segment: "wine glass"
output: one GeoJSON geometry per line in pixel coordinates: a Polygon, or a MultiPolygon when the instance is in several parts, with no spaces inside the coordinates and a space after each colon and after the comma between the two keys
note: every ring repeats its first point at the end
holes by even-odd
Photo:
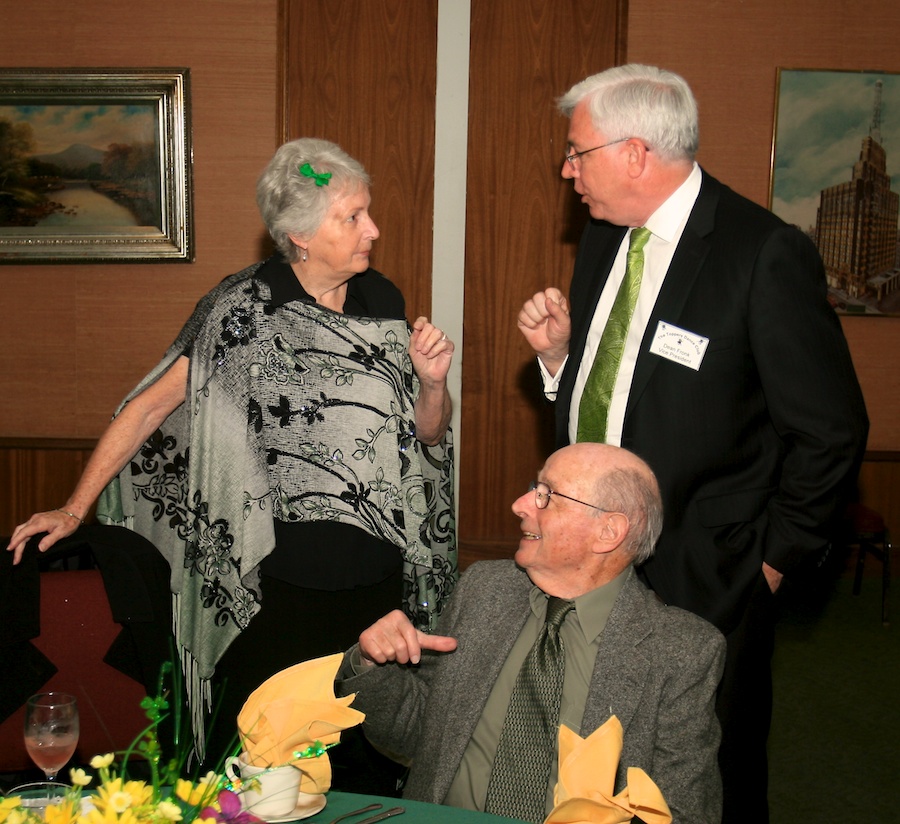
{"type": "Polygon", "coordinates": [[[26,707],[24,739],[27,752],[36,765],[45,773],[48,781],[54,781],[59,772],[71,758],[77,745],[79,734],[79,716],[75,696],[59,692],[38,693],[28,699],[26,707]]]}

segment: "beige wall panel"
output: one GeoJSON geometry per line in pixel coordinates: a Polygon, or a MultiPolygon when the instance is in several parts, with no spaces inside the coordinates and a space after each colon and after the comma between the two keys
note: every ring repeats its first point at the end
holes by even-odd
{"type": "Polygon", "coordinates": [[[54,0],[40,3],[4,3],[0,28],[0,65],[7,67],[104,67],[127,68],[174,66],[191,68],[194,177],[195,262],[191,264],[112,264],[1,265],[3,320],[0,331],[0,436],[96,437],[123,396],[159,358],[203,293],[224,277],[259,258],[264,231],[255,208],[255,180],[276,146],[276,50],[277,0],[248,0],[136,3],[98,0],[72,4],[54,0]]]}

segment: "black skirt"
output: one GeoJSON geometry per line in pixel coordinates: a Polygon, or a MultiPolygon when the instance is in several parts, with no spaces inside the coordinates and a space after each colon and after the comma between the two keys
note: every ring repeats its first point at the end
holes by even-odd
{"type": "MultiPolygon", "coordinates": [[[[403,587],[402,569],[399,563],[395,572],[385,579],[374,584],[339,590],[324,590],[298,586],[264,574],[261,581],[263,604],[261,611],[228,649],[217,667],[213,682],[217,711],[207,737],[206,768],[215,769],[238,747],[236,719],[249,694],[272,675],[299,662],[344,651],[357,642],[361,632],[385,614],[400,607],[403,587]]],[[[360,727],[342,732],[341,743],[328,751],[333,769],[332,787],[337,790],[382,795],[397,795],[404,768],[378,754],[365,739],[360,727]]]]}

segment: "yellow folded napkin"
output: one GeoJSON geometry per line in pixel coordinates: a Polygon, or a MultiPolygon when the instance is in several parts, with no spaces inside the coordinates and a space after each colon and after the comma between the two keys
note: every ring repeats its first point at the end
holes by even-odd
{"type": "Polygon", "coordinates": [[[361,723],[366,715],[349,707],[356,694],[339,699],[334,696],[333,681],[344,656],[335,654],[297,664],[270,677],[249,696],[238,717],[238,727],[249,764],[256,766],[280,766],[291,763],[302,772],[301,791],[309,793],[325,793],[331,783],[331,764],[323,748],[339,741],[341,731],[361,723]]]}
{"type": "Polygon", "coordinates": [[[671,824],[672,815],[660,791],[643,769],[629,767],[627,771],[627,786],[617,795],[613,795],[623,741],[623,729],[618,719],[613,716],[585,739],[562,724],[559,731],[559,775],[554,798],[554,807],[544,824],[617,824],[631,821],[635,814],[648,824],[671,824]]]}

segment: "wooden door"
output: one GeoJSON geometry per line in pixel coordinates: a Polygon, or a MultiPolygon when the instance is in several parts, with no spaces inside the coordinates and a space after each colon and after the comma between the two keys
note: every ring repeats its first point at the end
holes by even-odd
{"type": "MultiPolygon", "coordinates": [[[[464,286],[461,390],[453,392],[461,408],[457,469],[459,477],[458,525],[462,566],[478,558],[511,556],[521,533],[508,505],[522,492],[552,448],[552,415],[540,396],[535,363],[514,322],[524,298],[550,284],[568,288],[577,239],[588,216],[560,175],[568,122],[556,112],[554,102],[573,82],[624,60],[626,0],[470,0],[468,144],[464,286]]],[[[373,214],[382,231],[372,262],[405,292],[410,316],[431,313],[431,276],[433,253],[435,102],[439,4],[468,0],[360,0],[351,4],[325,0],[281,0],[282,140],[305,135],[333,139],[362,161],[373,176],[373,214]]]]}
{"type": "Polygon", "coordinates": [[[550,284],[568,290],[577,242],[588,215],[559,173],[564,155],[568,121],[556,112],[555,100],[574,83],[621,61],[624,50],[624,3],[571,0],[564,2],[522,2],[518,0],[473,0],[470,98],[468,200],[465,294],[460,511],[460,540],[463,560],[511,556],[520,538],[519,523],[509,506],[525,489],[553,447],[552,409],[543,401],[533,354],[516,328],[516,314],[526,298],[550,284]]]}
{"type": "Polygon", "coordinates": [[[280,34],[282,141],[302,137],[321,137],[335,142],[364,165],[373,179],[371,212],[382,234],[372,253],[372,266],[388,276],[404,292],[409,317],[431,314],[431,282],[437,22],[437,0],[361,0],[352,3],[329,0],[282,0],[280,34]]]}

